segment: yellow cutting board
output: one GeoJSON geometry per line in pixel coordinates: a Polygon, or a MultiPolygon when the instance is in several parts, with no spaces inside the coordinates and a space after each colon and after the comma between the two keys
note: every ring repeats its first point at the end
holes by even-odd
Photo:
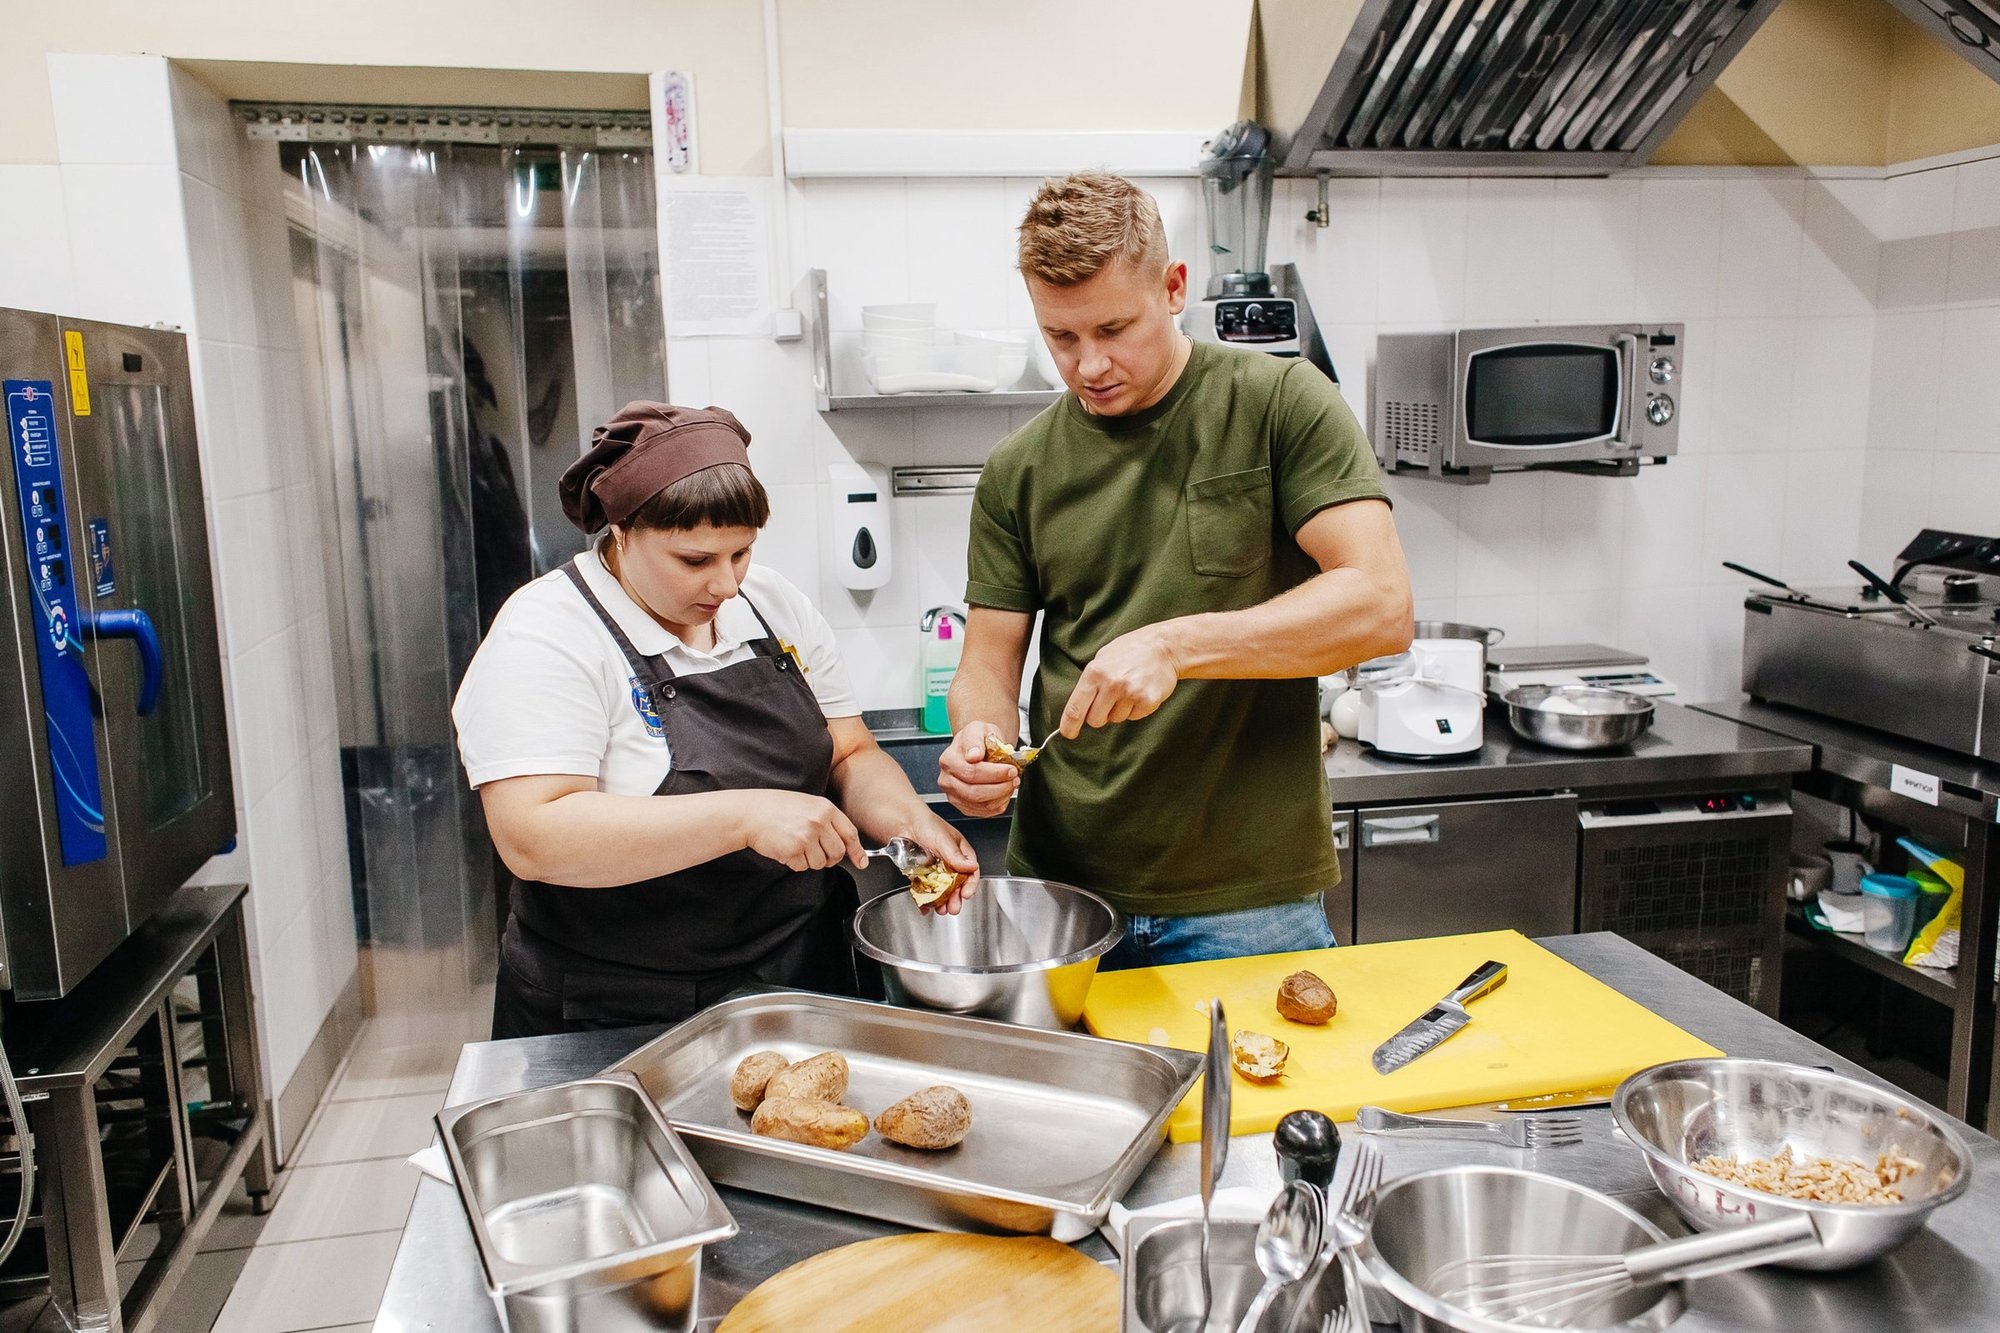
{"type": "Polygon", "coordinates": [[[1010,1238],[918,1232],[840,1246],[785,1269],[755,1288],[724,1319],[716,1333],[839,1333],[1009,1333],[1024,1329],[1060,1329],[1077,1333],[1117,1333],[1120,1315],[1120,1287],[1115,1273],[1069,1247],[1047,1238],[1010,1238]]]}
{"type": "MultiPolygon", "coordinates": [[[[1364,1104],[1414,1112],[1612,1085],[1653,1063],[1723,1054],[1512,930],[1100,973],[1088,996],[1083,1018],[1090,1031],[1102,1037],[1202,1051],[1207,1041],[1206,1001],[1220,997],[1232,1033],[1247,1028],[1287,1041],[1292,1053],[1284,1076],[1268,1085],[1233,1076],[1231,1134],[1267,1132],[1288,1112],[1309,1107],[1346,1121],[1364,1104]],[[1509,965],[1505,984],[1467,1006],[1472,1021],[1459,1033],[1398,1071],[1378,1075],[1370,1060],[1377,1046],[1426,1010],[1490,957],[1509,965]],[[1274,998],[1285,975],[1310,969],[1334,988],[1339,1012],[1321,1028],[1280,1018],[1274,998]]],[[[1201,1093],[1198,1085],[1169,1122],[1174,1143],[1198,1139],[1201,1093]]]]}

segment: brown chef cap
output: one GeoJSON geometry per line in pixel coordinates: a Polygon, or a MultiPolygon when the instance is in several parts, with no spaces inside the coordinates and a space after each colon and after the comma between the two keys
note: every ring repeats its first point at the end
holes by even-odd
{"type": "Polygon", "coordinates": [[[558,487],[565,515],[585,533],[595,533],[609,524],[621,524],[662,489],[697,471],[729,462],[749,466],[747,447],[751,436],[732,413],[714,406],[698,409],[642,400],[627,404],[593,432],[592,445],[563,473],[558,487]]]}

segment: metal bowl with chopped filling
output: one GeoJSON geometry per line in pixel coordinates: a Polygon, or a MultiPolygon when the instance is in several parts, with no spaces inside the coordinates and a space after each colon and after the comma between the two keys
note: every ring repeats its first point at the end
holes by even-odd
{"type": "Polygon", "coordinates": [[[1656,1184],[1690,1224],[1704,1231],[1804,1213],[1816,1222],[1823,1245],[1817,1253],[1786,1261],[1786,1266],[1816,1270],[1842,1269],[1872,1260],[1897,1246],[1922,1227],[1931,1212],[1954,1201],[1969,1185],[1973,1161],[1964,1142],[1942,1115],[1888,1087],[1813,1067],[1746,1058],[1677,1061],[1643,1070],[1620,1085],[1613,1098],[1612,1111],[1620,1130],[1643,1151],[1656,1184]]]}

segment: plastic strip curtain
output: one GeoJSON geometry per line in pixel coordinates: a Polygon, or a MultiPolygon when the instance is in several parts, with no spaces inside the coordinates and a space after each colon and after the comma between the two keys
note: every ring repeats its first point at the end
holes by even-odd
{"type": "Polygon", "coordinates": [[[337,622],[333,637],[358,929],[368,953],[377,1017],[406,1025],[411,1043],[482,1036],[506,883],[457,760],[450,701],[484,630],[512,590],[580,551],[583,539],[561,516],[555,482],[600,420],[629,398],[666,396],[649,153],[639,151],[368,144],[287,144],[295,285],[307,359],[308,407],[322,434],[321,516],[338,549],[325,568],[337,622]]]}

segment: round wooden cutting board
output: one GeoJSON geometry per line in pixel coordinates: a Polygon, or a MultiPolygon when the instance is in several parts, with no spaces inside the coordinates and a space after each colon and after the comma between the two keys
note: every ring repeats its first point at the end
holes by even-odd
{"type": "Polygon", "coordinates": [[[716,1333],[785,1333],[866,1330],[870,1333],[1011,1333],[1020,1329],[1058,1328],[1079,1333],[1117,1333],[1120,1310],[1120,1286],[1113,1271],[1048,1238],[1009,1238],[921,1232],[861,1242],[828,1251],[783,1270],[754,1289],[724,1319],[716,1333]]]}

